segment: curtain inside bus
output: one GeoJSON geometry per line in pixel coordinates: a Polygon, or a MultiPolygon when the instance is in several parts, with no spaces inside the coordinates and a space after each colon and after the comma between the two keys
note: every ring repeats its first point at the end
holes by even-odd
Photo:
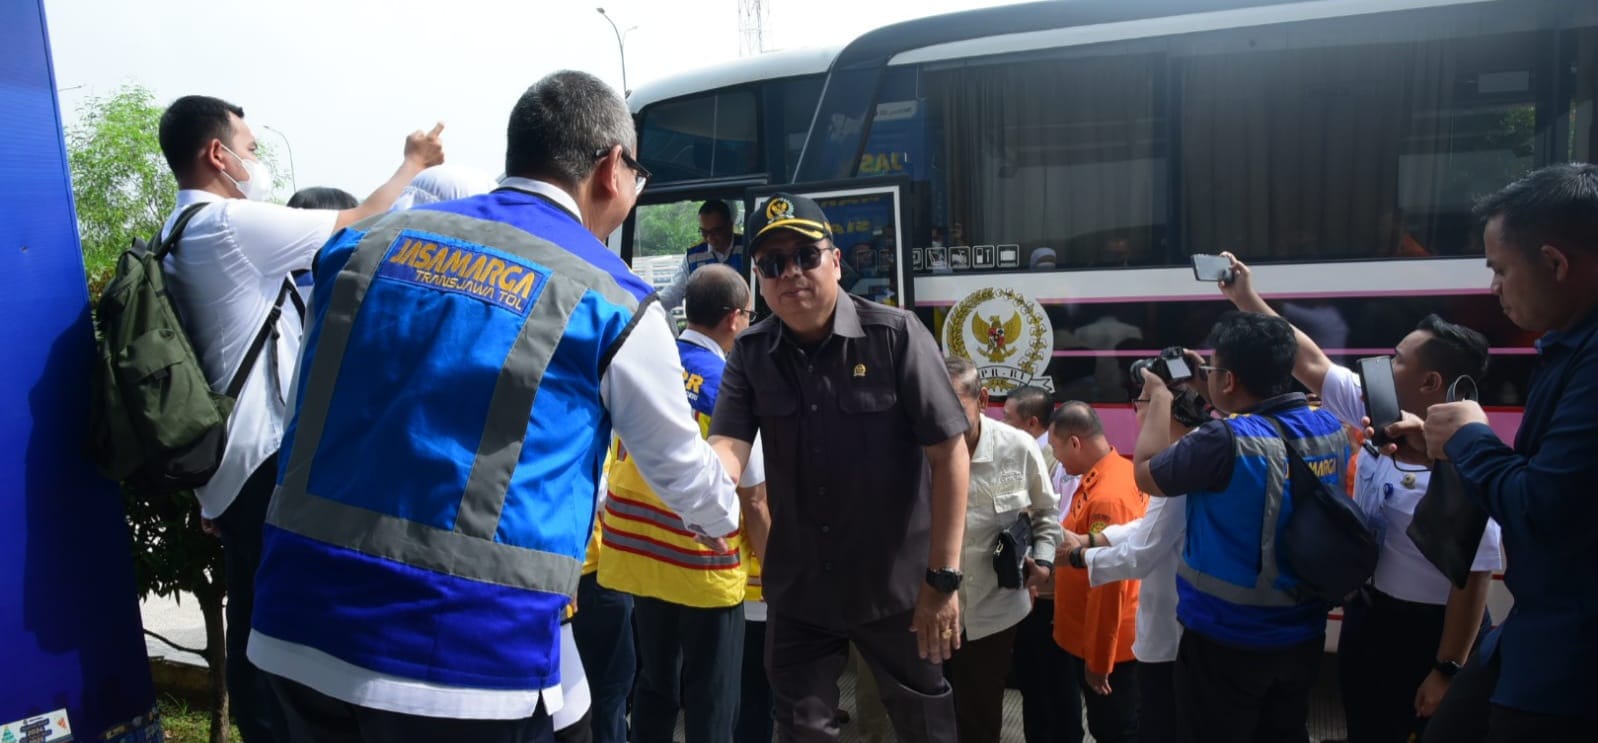
{"type": "Polygon", "coordinates": [[[1125,265],[1151,262],[1162,236],[1167,208],[1163,128],[1156,114],[1158,58],[1151,56],[1045,61],[951,69],[927,74],[927,89],[941,111],[942,159],[952,245],[1015,244],[1025,246],[1029,255],[1047,246],[1061,265],[1125,265]]]}
{"type": "Polygon", "coordinates": [[[1475,252],[1469,209],[1472,199],[1532,168],[1536,141],[1537,44],[1533,33],[1472,39],[1301,49],[1190,57],[1181,64],[1181,105],[1183,245],[1191,252],[1238,250],[1259,259],[1366,257],[1416,257],[1475,252]]]}

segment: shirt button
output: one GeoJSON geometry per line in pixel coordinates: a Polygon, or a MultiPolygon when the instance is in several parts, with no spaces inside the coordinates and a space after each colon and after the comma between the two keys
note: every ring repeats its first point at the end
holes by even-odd
{"type": "Polygon", "coordinates": [[[830,525],[825,525],[825,524],[820,527],[820,530],[823,534],[830,533],[830,525]]]}
{"type": "Polygon", "coordinates": [[[830,572],[833,568],[833,564],[829,561],[823,563],[823,567],[824,571],[830,572]]]}
{"type": "Polygon", "coordinates": [[[827,493],[827,488],[823,486],[824,487],[818,487],[817,492],[818,496],[825,496],[827,493]]]}
{"type": "Polygon", "coordinates": [[[809,408],[811,412],[817,412],[819,408],[819,404],[811,404],[809,408]]]}
{"type": "Polygon", "coordinates": [[[815,372],[815,368],[813,364],[807,366],[807,371],[811,372],[815,372]]]}

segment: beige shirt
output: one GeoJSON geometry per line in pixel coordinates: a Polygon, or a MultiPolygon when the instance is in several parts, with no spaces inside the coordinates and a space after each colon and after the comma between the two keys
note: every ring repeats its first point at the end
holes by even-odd
{"type": "Polygon", "coordinates": [[[1059,517],[1059,502],[1051,484],[1037,442],[1030,434],[990,418],[983,418],[977,444],[971,455],[969,495],[961,567],[964,577],[960,591],[961,614],[968,641],[1006,630],[1026,617],[1032,605],[1028,590],[1000,588],[991,562],[999,533],[1024,511],[1031,512],[1033,537],[1032,558],[1052,561],[1062,534],[1059,517]]]}

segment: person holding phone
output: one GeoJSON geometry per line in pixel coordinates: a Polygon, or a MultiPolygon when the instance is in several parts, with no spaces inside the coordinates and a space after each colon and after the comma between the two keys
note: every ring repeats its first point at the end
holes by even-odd
{"type": "MultiPolygon", "coordinates": [[[[1428,469],[1362,450],[1357,458],[1354,496],[1369,524],[1381,534],[1381,551],[1371,583],[1346,605],[1337,659],[1350,743],[1401,743],[1421,734],[1485,626],[1484,611],[1492,573],[1502,567],[1501,537],[1497,524],[1489,521],[1464,589],[1457,588],[1425,558],[1406,532],[1431,476],[1428,469]]],[[[1401,410],[1424,416],[1428,406],[1445,402],[1449,386],[1459,378],[1483,379],[1488,362],[1488,342],[1480,332],[1428,315],[1395,346],[1391,362],[1391,386],[1401,410]]],[[[1292,373],[1344,423],[1358,428],[1375,406],[1367,404],[1359,374],[1332,361],[1307,333],[1294,327],[1298,348],[1292,373]]],[[[1224,253],[1233,280],[1217,284],[1240,311],[1276,314],[1254,288],[1250,268],[1230,253],[1224,253]]]]}

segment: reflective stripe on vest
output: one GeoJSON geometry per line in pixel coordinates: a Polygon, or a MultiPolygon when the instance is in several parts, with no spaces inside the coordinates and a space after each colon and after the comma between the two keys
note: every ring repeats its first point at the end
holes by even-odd
{"type": "MultiPolygon", "coordinates": [[[[1240,586],[1230,581],[1204,573],[1184,559],[1178,562],[1177,574],[1199,591],[1233,604],[1262,607],[1292,607],[1304,602],[1275,586],[1281,575],[1277,552],[1277,531],[1287,483],[1287,455],[1284,442],[1274,431],[1263,435],[1246,435],[1234,428],[1235,456],[1257,458],[1265,462],[1268,468],[1263,514],[1260,527],[1260,570],[1252,588],[1240,586]]],[[[1298,438],[1301,454],[1307,459],[1344,450],[1347,440],[1342,431],[1331,434],[1298,438]]]]}
{"type": "Polygon", "coordinates": [[[312,364],[304,370],[297,428],[279,486],[269,508],[268,523],[315,540],[416,567],[520,589],[575,595],[582,560],[569,556],[497,542],[496,537],[511,481],[517,468],[539,384],[564,335],[569,320],[587,292],[596,292],[613,304],[636,311],[639,302],[610,275],[555,244],[512,226],[438,211],[406,211],[361,224],[370,228],[335,279],[312,364]],[[463,262],[435,271],[414,271],[427,282],[448,290],[466,291],[465,286],[485,297],[493,289],[518,296],[485,301],[524,315],[518,335],[499,372],[467,482],[461,495],[452,531],[316,496],[308,485],[353,327],[369,288],[386,263],[398,264],[411,253],[399,254],[401,238],[436,241],[436,250],[456,245],[483,255],[505,254],[549,270],[535,279],[527,278],[535,270],[496,259],[472,274],[458,250],[450,256],[463,262]]]}

